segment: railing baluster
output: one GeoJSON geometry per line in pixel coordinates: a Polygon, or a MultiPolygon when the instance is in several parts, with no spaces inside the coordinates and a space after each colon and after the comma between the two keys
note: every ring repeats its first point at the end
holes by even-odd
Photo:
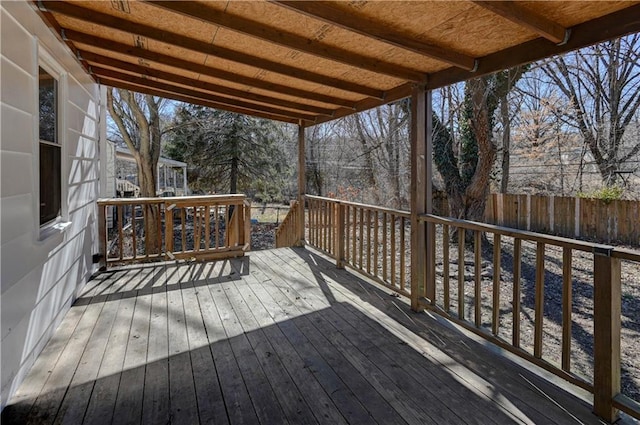
{"type": "Polygon", "coordinates": [[[161,204],[156,202],[155,207],[157,211],[157,218],[156,222],[157,226],[157,234],[158,248],[158,252],[156,253],[159,257],[162,255],[163,243],[163,231],[162,233],[163,228],[162,224],[163,212],[161,208],[161,204]]]}
{"type": "Polygon", "coordinates": [[[465,260],[465,232],[464,228],[459,227],[457,231],[458,233],[458,315],[459,319],[464,320],[465,318],[465,290],[464,286],[465,260]]]}
{"type": "Polygon", "coordinates": [[[206,205],[204,208],[205,228],[205,251],[211,250],[210,249],[210,242],[211,244],[210,237],[210,205],[206,205]]]}
{"type": "Polygon", "coordinates": [[[143,218],[144,240],[145,254],[145,258],[149,259],[149,230],[148,209],[148,205],[144,204],[142,206],[143,218]]]}
{"type": "Polygon", "coordinates": [[[492,311],[492,333],[497,336],[499,332],[500,316],[500,296],[501,274],[501,235],[494,233],[493,238],[493,286],[492,290],[493,294],[492,311]]]}
{"type": "Polygon", "coordinates": [[[374,245],[372,256],[373,254],[373,275],[378,277],[378,263],[379,249],[378,245],[379,239],[379,214],[377,210],[374,213],[374,228],[373,230],[374,234],[374,238],[373,247],[374,245]]]}
{"type": "Polygon", "coordinates": [[[182,206],[181,209],[181,251],[184,253],[186,250],[186,207],[182,206]]]}
{"type": "Polygon", "coordinates": [[[383,250],[382,257],[382,277],[383,281],[388,281],[387,266],[387,258],[388,254],[387,247],[387,236],[388,216],[385,211],[382,216],[383,217],[382,232],[382,246],[383,250]]]}
{"type": "Polygon", "coordinates": [[[563,268],[562,317],[562,369],[568,372],[571,370],[571,348],[572,326],[572,249],[565,247],[563,249],[563,260],[562,262],[563,268]]]}
{"type": "Polygon", "coordinates": [[[443,289],[444,309],[448,314],[450,311],[450,279],[449,273],[450,268],[449,261],[449,225],[442,225],[442,233],[443,237],[442,241],[443,261],[443,289]]]}
{"type": "Polygon", "coordinates": [[[390,218],[390,222],[391,236],[390,234],[391,242],[391,257],[390,261],[391,285],[395,287],[397,286],[396,271],[396,216],[393,214],[391,214],[390,218]]]}
{"type": "Polygon", "coordinates": [[[475,323],[476,327],[480,327],[482,325],[481,312],[481,283],[482,261],[481,252],[482,238],[481,240],[482,235],[480,231],[474,231],[474,266],[475,270],[474,283],[474,303],[475,323]]]}
{"type": "Polygon", "coordinates": [[[359,267],[362,271],[363,267],[363,248],[364,240],[363,236],[364,228],[364,212],[363,208],[360,208],[359,215],[359,220],[360,218],[359,225],[359,267]]]}
{"type": "Polygon", "coordinates": [[[352,208],[353,223],[352,230],[352,250],[351,263],[355,268],[356,264],[357,254],[356,248],[357,238],[357,209],[354,205],[352,208]]]}
{"type": "Polygon", "coordinates": [[[367,209],[366,212],[367,222],[366,220],[367,238],[366,237],[367,245],[367,259],[366,270],[368,274],[371,274],[371,254],[372,256],[371,249],[371,210],[367,209]]]}
{"type": "Polygon", "coordinates": [[[542,357],[543,320],[544,314],[544,282],[545,244],[539,241],[536,246],[536,261],[535,284],[535,312],[534,335],[534,357],[538,358],[542,357]]]}
{"type": "Polygon", "coordinates": [[[119,260],[122,260],[124,258],[123,249],[123,240],[124,236],[123,227],[123,205],[117,205],[116,207],[117,211],[118,241],[119,256],[119,260]]]}
{"type": "Polygon", "coordinates": [[[521,239],[514,237],[513,271],[513,288],[512,307],[512,345],[518,349],[520,346],[520,291],[521,269],[521,239]]]}
{"type": "Polygon", "coordinates": [[[174,248],[174,240],[173,217],[173,212],[174,208],[173,205],[165,206],[165,225],[166,223],[165,230],[165,249],[166,253],[170,253],[173,254],[174,248]]]}
{"type": "Polygon", "coordinates": [[[136,211],[135,204],[131,204],[132,230],[132,237],[133,253],[132,258],[135,259],[137,258],[137,226],[136,211]]]}
{"type": "Polygon", "coordinates": [[[216,205],[215,208],[215,247],[217,250],[220,246],[220,209],[218,205],[216,205]]]}
{"type": "Polygon", "coordinates": [[[405,251],[406,247],[406,241],[405,230],[406,218],[401,216],[400,229],[400,284],[401,290],[405,291],[406,285],[406,255],[405,251]]]}

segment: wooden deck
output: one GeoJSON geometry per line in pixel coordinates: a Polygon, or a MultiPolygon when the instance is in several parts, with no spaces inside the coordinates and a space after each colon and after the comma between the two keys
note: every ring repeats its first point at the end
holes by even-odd
{"type": "Polygon", "coordinates": [[[406,302],[346,271],[337,269],[327,258],[308,249],[286,249],[256,252],[237,260],[203,263],[159,264],[110,272],[89,283],[83,296],[76,302],[13,399],[2,413],[2,423],[137,424],[219,424],[346,424],[493,424],[520,423],[553,424],[600,423],[585,403],[493,352],[427,313],[412,314],[406,302]]]}

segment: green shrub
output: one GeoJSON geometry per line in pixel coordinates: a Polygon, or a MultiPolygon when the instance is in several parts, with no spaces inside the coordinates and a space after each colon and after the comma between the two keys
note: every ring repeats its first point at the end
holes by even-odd
{"type": "Polygon", "coordinates": [[[598,190],[591,192],[586,193],[582,192],[578,192],[577,196],[581,198],[589,198],[600,199],[606,203],[610,203],[611,201],[618,200],[622,199],[624,192],[624,188],[617,186],[611,186],[609,187],[604,187],[598,190]]]}

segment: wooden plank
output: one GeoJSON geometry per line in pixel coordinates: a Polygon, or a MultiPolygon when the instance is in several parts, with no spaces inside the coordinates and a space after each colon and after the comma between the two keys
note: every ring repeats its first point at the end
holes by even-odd
{"type": "Polygon", "coordinates": [[[210,211],[211,206],[207,204],[204,208],[205,220],[204,227],[205,225],[205,250],[210,250],[211,248],[211,209],[210,211]]]}
{"type": "Polygon", "coordinates": [[[91,424],[111,424],[124,362],[136,301],[136,297],[123,297],[120,302],[112,330],[108,337],[105,353],[100,366],[95,384],[84,417],[84,423],[91,424]]]}
{"type": "Polygon", "coordinates": [[[180,208],[181,228],[181,252],[185,252],[187,250],[186,237],[186,210],[185,206],[180,208]]]}
{"type": "Polygon", "coordinates": [[[535,308],[534,337],[534,355],[537,359],[542,357],[543,320],[544,316],[544,294],[545,252],[545,243],[538,242],[536,246],[536,261],[535,284],[535,308]]]}
{"type": "Polygon", "coordinates": [[[260,422],[267,424],[286,423],[287,421],[283,411],[255,354],[239,322],[232,305],[227,296],[226,283],[220,282],[221,287],[211,293],[216,305],[233,354],[237,363],[241,377],[245,384],[252,401],[253,408],[260,422]]]}
{"type": "Polygon", "coordinates": [[[364,232],[364,210],[363,208],[359,208],[359,261],[358,265],[359,269],[363,269],[363,252],[364,236],[363,238],[364,232]]]}
{"type": "MultiPolygon", "coordinates": [[[[169,386],[170,418],[178,423],[194,423],[198,421],[196,396],[190,357],[190,350],[185,315],[185,308],[182,298],[182,289],[167,291],[167,307],[168,315],[167,319],[169,362],[169,386]]],[[[183,265],[179,268],[185,268],[189,273],[191,265],[183,265]]],[[[180,284],[188,279],[185,275],[185,279],[180,279],[180,284]]],[[[188,306],[191,311],[192,306],[188,306]]]]}
{"type": "Polygon", "coordinates": [[[98,320],[103,307],[103,303],[89,303],[84,312],[70,339],[69,339],[57,361],[54,368],[50,371],[49,376],[37,397],[26,419],[26,423],[36,423],[40,424],[53,423],[66,392],[78,367],[85,347],[90,338],[94,328],[98,320]]]}
{"type": "MultiPolygon", "coordinates": [[[[313,259],[323,276],[327,276],[327,283],[337,298],[330,309],[321,309],[321,314],[309,321],[332,341],[337,349],[355,354],[350,360],[358,357],[358,352],[349,349],[356,347],[385,373],[385,389],[397,391],[402,395],[381,391],[392,404],[397,397],[411,401],[410,407],[395,404],[397,411],[410,423],[434,422],[439,423],[456,423],[461,421],[465,423],[513,423],[514,417],[506,417],[498,409],[492,414],[492,406],[473,407],[473,401],[477,396],[468,392],[456,385],[450,374],[443,370],[443,365],[454,363],[450,358],[441,365],[434,365],[434,358],[425,359],[425,350],[406,347],[411,338],[394,343],[398,336],[381,327],[380,322],[393,319],[377,314],[375,309],[369,312],[364,311],[361,295],[366,306],[369,299],[380,297],[372,291],[362,291],[362,285],[366,283],[355,277],[337,276],[337,271],[329,268],[320,259],[313,259]],[[356,293],[342,287],[348,280],[356,281],[354,286],[361,289],[356,293]],[[432,403],[423,403],[425,399],[432,400],[432,403]],[[438,372],[440,381],[433,375],[438,372]],[[320,322],[329,324],[319,327],[320,322]],[[423,382],[431,382],[426,387],[423,382]],[[450,386],[459,390],[449,390],[450,386]]],[[[317,288],[314,275],[319,271],[306,271],[303,265],[289,271],[297,279],[287,280],[289,288],[280,288],[291,300],[295,299],[302,313],[306,311],[305,306],[313,310],[314,299],[321,303],[324,299],[322,294],[317,288]]],[[[282,257],[279,263],[270,259],[269,263],[282,267],[290,266],[296,260],[279,251],[278,256],[282,257]]],[[[362,374],[370,379],[381,376],[378,372],[363,369],[362,374]]],[[[406,308],[402,305],[394,310],[406,308]]],[[[356,363],[364,367],[366,363],[356,363]]]]}
{"type": "Polygon", "coordinates": [[[82,422],[97,378],[101,362],[105,353],[109,335],[112,329],[123,293],[116,293],[108,298],[102,309],[84,349],[77,368],[56,414],[54,424],[77,424],[82,422]]]}
{"type": "Polygon", "coordinates": [[[457,228],[458,238],[458,316],[461,320],[465,320],[465,275],[464,277],[465,269],[465,228],[457,228]]]}
{"type": "Polygon", "coordinates": [[[345,220],[346,214],[346,206],[342,204],[336,204],[336,233],[335,250],[337,266],[339,268],[344,268],[345,262],[345,246],[348,242],[345,240],[346,228],[345,220]]]}
{"type": "Polygon", "coordinates": [[[518,349],[520,345],[520,304],[521,290],[520,286],[521,276],[521,255],[522,251],[521,246],[521,239],[515,237],[514,241],[513,268],[513,285],[512,308],[512,345],[518,349]]]}
{"type": "Polygon", "coordinates": [[[151,298],[151,306],[146,366],[144,380],[142,423],[168,423],[171,419],[169,391],[170,387],[169,376],[169,360],[168,310],[167,293],[167,276],[172,275],[171,266],[162,275],[162,284],[153,288],[151,298]]]}
{"type": "MultiPolygon", "coordinates": [[[[119,259],[122,260],[123,256],[123,240],[124,236],[123,231],[123,206],[121,205],[116,206],[117,210],[117,217],[118,239],[119,259]]],[[[107,255],[106,251],[104,255],[107,255]]]]}
{"type": "Polygon", "coordinates": [[[133,252],[132,254],[132,258],[136,259],[137,257],[137,224],[136,209],[136,205],[131,205],[131,213],[132,235],[132,248],[133,252]]]}
{"type": "Polygon", "coordinates": [[[139,293],[135,300],[135,305],[131,326],[126,345],[126,351],[113,414],[113,422],[121,424],[137,424],[141,422],[144,388],[145,370],[148,342],[151,305],[151,292],[139,293]]]}
{"type": "Polygon", "coordinates": [[[206,274],[210,267],[203,264],[198,266],[198,271],[192,274],[182,285],[183,302],[187,312],[185,316],[192,372],[197,404],[198,419],[201,424],[212,423],[229,424],[224,402],[208,337],[204,317],[207,313],[202,311],[210,306],[201,304],[198,294],[207,290],[199,287],[203,283],[207,283],[206,274]]]}
{"type": "Polygon", "coordinates": [[[351,228],[351,213],[350,215],[351,207],[345,204],[344,207],[344,212],[343,214],[345,222],[344,235],[345,238],[344,243],[344,248],[345,262],[349,265],[351,258],[350,248],[351,244],[350,242],[351,228]]]}
{"type": "Polygon", "coordinates": [[[499,332],[500,318],[500,298],[501,276],[501,236],[497,234],[494,234],[493,245],[493,277],[492,300],[492,333],[497,336],[499,332]]]}
{"type": "Polygon", "coordinates": [[[268,380],[281,407],[289,423],[296,424],[314,424],[318,422],[295,382],[287,370],[283,362],[278,355],[274,355],[277,351],[254,317],[253,310],[263,310],[264,308],[253,292],[246,286],[256,284],[255,280],[247,276],[241,281],[223,283],[224,292],[227,296],[251,346],[252,351],[256,356],[264,373],[268,380]]]}
{"type": "MultiPolygon", "coordinates": [[[[258,269],[254,271],[246,278],[252,283],[247,287],[251,292],[242,291],[244,300],[251,294],[262,305],[262,309],[252,304],[252,313],[265,336],[271,343],[274,351],[285,367],[317,420],[321,423],[347,424],[347,423],[330,396],[325,390],[317,378],[315,373],[311,372],[309,365],[303,357],[301,357],[277,324],[281,320],[286,320],[286,314],[269,295],[260,281],[265,281],[268,275],[258,269]]],[[[253,260],[257,253],[252,253],[253,260]]]]}
{"type": "Polygon", "coordinates": [[[572,288],[572,251],[568,248],[563,248],[562,271],[563,286],[562,297],[562,369],[568,372],[571,372],[571,355],[572,323],[572,307],[573,303],[572,288]]]}
{"type": "MultiPolygon", "coordinates": [[[[222,322],[221,316],[225,312],[219,312],[212,294],[222,290],[217,285],[222,278],[208,277],[206,286],[196,293],[200,305],[200,309],[208,336],[210,350],[215,367],[209,373],[216,373],[225,406],[231,407],[227,410],[229,424],[259,424],[254,408],[250,407],[252,403],[235,358],[222,322]]],[[[213,383],[210,391],[216,391],[213,383]]]]}
{"type": "MultiPolygon", "coordinates": [[[[292,293],[269,284],[264,287],[266,291],[281,309],[293,310],[300,319],[279,322],[278,325],[298,352],[316,373],[317,378],[331,397],[349,423],[400,423],[389,405],[354,368],[350,362],[333,346],[329,340],[313,326],[303,313],[292,301],[300,299],[299,295],[293,296],[293,300],[288,296],[292,293]],[[337,392],[340,396],[336,397],[337,392]]],[[[263,267],[270,267],[264,262],[263,267]]]]}
{"type": "Polygon", "coordinates": [[[372,254],[373,258],[373,276],[379,276],[378,270],[379,254],[379,214],[378,210],[373,212],[374,218],[373,217],[374,222],[373,233],[374,237],[372,254]]]}
{"type": "Polygon", "coordinates": [[[6,404],[3,410],[1,419],[2,423],[26,423],[27,417],[37,398],[45,386],[53,369],[63,353],[66,346],[74,335],[79,324],[89,303],[85,302],[73,305],[62,320],[49,341],[35,361],[31,369],[13,396],[6,404]]]}

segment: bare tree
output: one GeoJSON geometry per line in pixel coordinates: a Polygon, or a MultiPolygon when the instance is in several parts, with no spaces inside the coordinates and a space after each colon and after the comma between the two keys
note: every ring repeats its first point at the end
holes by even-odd
{"type": "Polygon", "coordinates": [[[579,130],[589,151],[597,164],[603,183],[608,186],[616,184],[620,165],[640,153],[640,141],[626,141],[624,136],[627,128],[637,115],[640,103],[640,34],[634,34],[621,38],[600,44],[548,60],[542,68],[551,83],[555,84],[571,102],[572,110],[567,116],[568,121],[579,130]]]}
{"type": "MultiPolygon", "coordinates": [[[[157,166],[161,149],[160,111],[162,100],[149,95],[141,95],[127,90],[111,88],[107,92],[107,107],[111,117],[117,127],[122,138],[135,160],[137,166],[140,191],[142,197],[156,197],[157,166]]],[[[158,244],[158,230],[159,211],[154,208],[148,207],[146,212],[147,222],[145,237],[149,253],[158,253],[160,248],[158,244]]]]}

